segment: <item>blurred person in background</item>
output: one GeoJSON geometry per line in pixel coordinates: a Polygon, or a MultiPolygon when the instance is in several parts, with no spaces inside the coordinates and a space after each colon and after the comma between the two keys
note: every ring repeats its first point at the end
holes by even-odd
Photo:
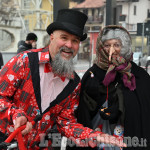
{"type": "Polygon", "coordinates": [[[36,34],[34,33],[28,33],[26,37],[26,40],[24,41],[22,40],[18,42],[18,47],[17,54],[24,51],[31,49],[36,49],[36,43],[38,39],[36,34]]]}
{"type": "Polygon", "coordinates": [[[3,56],[1,52],[0,53],[0,69],[2,69],[2,67],[4,64],[3,60],[3,56]]]}
{"type": "MultiPolygon", "coordinates": [[[[146,150],[150,149],[150,116],[149,118],[150,110],[150,77],[148,73],[142,68],[136,65],[132,60],[131,39],[129,34],[127,30],[121,26],[113,25],[104,27],[98,36],[96,50],[96,58],[94,63],[92,67],[87,70],[82,79],[81,84],[81,91],[79,105],[77,115],[78,122],[82,124],[86,127],[92,128],[92,129],[110,134],[120,139],[124,139],[128,136],[128,147],[122,149],[129,150],[127,149],[135,150],[146,150]],[[136,137],[136,144],[132,142],[136,137]]],[[[104,144],[100,144],[98,149],[103,150],[119,150],[119,147],[111,147],[104,144]]],[[[83,149],[87,150],[92,148],[75,148],[78,149],[83,149]]]]}
{"type": "Polygon", "coordinates": [[[117,138],[104,133],[87,128],[77,122],[75,115],[75,111],[78,106],[81,83],[79,77],[74,70],[73,59],[79,51],[79,47],[80,41],[86,40],[87,34],[83,30],[88,17],[82,12],[69,9],[61,9],[58,13],[57,19],[47,27],[47,32],[50,37],[50,42],[49,46],[45,48],[29,50],[14,57],[5,65],[0,73],[0,129],[1,139],[11,134],[16,129],[22,125],[26,124],[26,128],[21,132],[24,136],[24,142],[29,150],[44,149],[55,149],[59,143],[59,136],[57,139],[55,132],[68,138],[72,138],[75,143],[79,145],[86,146],[83,140],[87,139],[90,146],[95,146],[99,142],[103,142],[119,146],[127,146],[121,141],[120,143],[117,138]],[[38,115],[43,116],[33,128],[30,122],[38,115]],[[41,141],[43,135],[46,139],[41,141]]]}

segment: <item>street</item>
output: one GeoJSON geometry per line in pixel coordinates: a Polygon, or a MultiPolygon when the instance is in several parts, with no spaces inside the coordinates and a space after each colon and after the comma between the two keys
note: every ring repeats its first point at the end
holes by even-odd
{"type": "Polygon", "coordinates": [[[86,71],[90,66],[90,62],[89,64],[88,60],[78,60],[75,65],[75,70],[80,77],[81,79],[82,77],[86,71]]]}
{"type": "MultiPolygon", "coordinates": [[[[76,71],[80,78],[82,78],[87,69],[90,68],[90,62],[89,64],[88,60],[78,60],[75,64],[75,71],[76,71]]],[[[150,65],[148,68],[148,71],[147,71],[149,74],[150,76],[150,65]]],[[[141,67],[144,68],[145,70],[145,67],[141,67]]]]}

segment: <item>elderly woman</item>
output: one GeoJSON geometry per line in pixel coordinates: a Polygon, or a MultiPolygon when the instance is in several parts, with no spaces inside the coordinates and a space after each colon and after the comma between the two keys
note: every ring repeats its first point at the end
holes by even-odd
{"type": "MultiPolygon", "coordinates": [[[[113,135],[117,137],[121,140],[124,139],[128,146],[128,148],[122,148],[125,149],[137,149],[139,150],[150,149],[150,116],[150,77],[144,69],[139,67],[132,61],[131,40],[130,36],[126,29],[120,26],[111,25],[105,27],[101,32],[98,37],[97,41],[96,58],[93,66],[89,68],[83,77],[82,80],[81,97],[77,114],[78,122],[82,123],[84,126],[92,128],[113,135]]],[[[113,150],[118,150],[121,148],[115,147],[110,147],[110,145],[105,145],[101,143],[98,145],[98,149],[113,150]]],[[[86,150],[92,148],[85,148],[86,150]]]]}

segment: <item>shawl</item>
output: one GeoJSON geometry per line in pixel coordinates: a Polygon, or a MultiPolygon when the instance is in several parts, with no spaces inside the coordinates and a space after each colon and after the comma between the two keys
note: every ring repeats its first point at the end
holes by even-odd
{"type": "Polygon", "coordinates": [[[103,83],[106,87],[107,86],[112,82],[115,80],[116,74],[118,72],[122,74],[122,79],[125,87],[128,87],[130,90],[134,90],[136,87],[135,80],[135,76],[130,72],[131,68],[131,66],[132,66],[130,62],[125,60],[123,57],[119,56],[117,57],[112,55],[112,60],[110,63],[108,60],[108,52],[103,49],[100,49],[99,54],[100,52],[100,60],[98,64],[101,69],[107,70],[105,77],[103,81],[103,83]]]}
{"type": "MultiPolygon", "coordinates": [[[[103,82],[104,85],[107,86],[112,82],[115,80],[116,74],[118,72],[122,74],[122,79],[125,87],[129,88],[131,90],[135,90],[136,86],[135,79],[134,75],[131,73],[131,69],[132,65],[131,65],[130,61],[132,61],[132,56],[127,60],[121,56],[117,56],[113,55],[112,56],[111,62],[109,62],[109,54],[107,50],[105,50],[103,44],[101,40],[103,35],[103,33],[109,26],[108,27],[103,29],[101,33],[99,35],[97,41],[97,45],[96,58],[94,62],[94,63],[102,69],[107,71],[103,82]]],[[[122,29],[128,33],[125,29],[117,26],[110,26],[110,30],[113,29],[118,28],[122,29]]]]}

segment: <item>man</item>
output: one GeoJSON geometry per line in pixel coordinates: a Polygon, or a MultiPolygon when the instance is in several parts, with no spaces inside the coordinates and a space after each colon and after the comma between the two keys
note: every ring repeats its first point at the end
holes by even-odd
{"type": "Polygon", "coordinates": [[[27,38],[26,36],[26,41],[21,40],[21,41],[18,42],[18,47],[17,54],[24,51],[31,49],[35,49],[36,48],[37,36],[36,34],[32,33],[28,33],[27,38]]]}
{"type": "Polygon", "coordinates": [[[94,131],[76,122],[76,118],[74,116],[74,112],[78,105],[79,93],[81,84],[78,76],[73,69],[73,58],[77,53],[79,49],[79,43],[86,39],[87,35],[82,32],[87,19],[86,15],[78,11],[65,9],[59,11],[56,21],[51,24],[47,27],[47,31],[50,36],[50,44],[48,48],[37,49],[28,51],[20,54],[11,59],[2,70],[0,76],[0,94],[1,98],[0,113],[0,123],[1,134],[9,135],[15,129],[22,125],[26,124],[26,128],[22,132],[25,139],[25,145],[29,147],[29,149],[39,149],[39,147],[55,147],[56,145],[53,132],[57,129],[56,132],[60,132],[64,136],[73,139],[73,141],[79,145],[86,146],[81,140],[87,139],[91,142],[94,138],[98,141],[113,144],[120,146],[126,146],[121,141],[119,144],[117,139],[112,139],[112,136],[109,136],[98,131],[94,131]],[[33,128],[30,121],[33,120],[39,114],[43,117],[33,128]],[[44,137],[48,136],[49,142],[46,144],[40,140],[44,134],[44,137]],[[51,144],[50,139],[53,140],[51,144]]]}
{"type": "Polygon", "coordinates": [[[3,64],[4,66],[3,56],[1,52],[0,53],[0,69],[2,69],[3,64]]]}

